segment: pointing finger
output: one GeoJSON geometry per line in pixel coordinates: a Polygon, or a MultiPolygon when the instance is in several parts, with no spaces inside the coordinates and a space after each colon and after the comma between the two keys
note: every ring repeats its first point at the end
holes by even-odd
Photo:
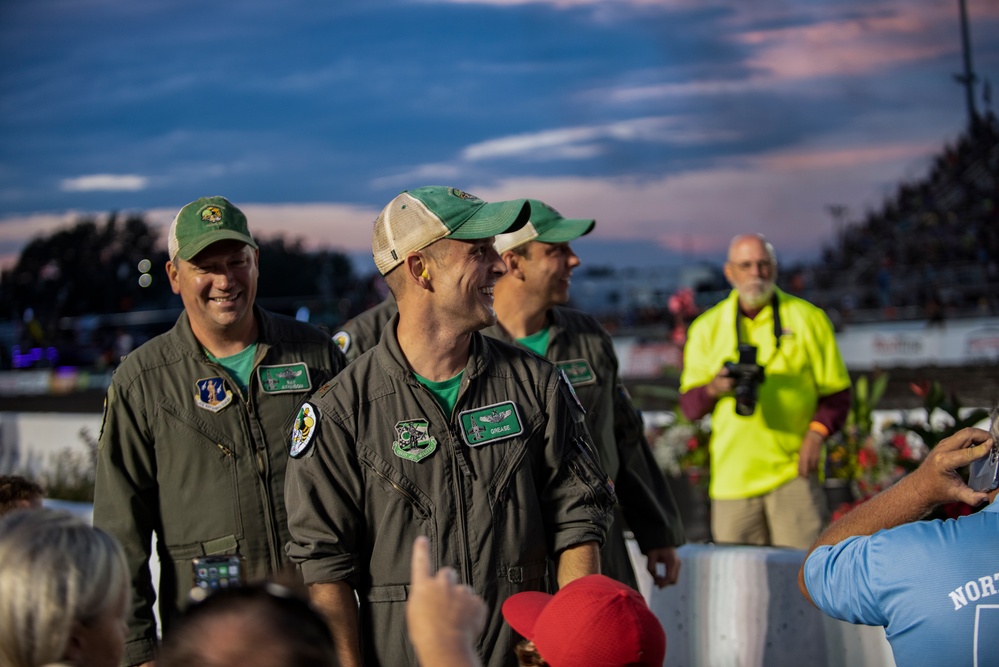
{"type": "Polygon", "coordinates": [[[411,564],[411,583],[426,580],[432,576],[430,556],[429,539],[424,536],[418,536],[413,543],[413,550],[411,564]]]}

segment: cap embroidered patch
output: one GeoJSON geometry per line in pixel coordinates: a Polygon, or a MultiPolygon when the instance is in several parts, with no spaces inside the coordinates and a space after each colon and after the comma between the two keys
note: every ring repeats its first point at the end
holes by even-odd
{"type": "Polygon", "coordinates": [[[198,407],[214,413],[219,411],[226,407],[233,400],[233,394],[231,390],[226,389],[223,378],[219,377],[212,377],[198,380],[196,384],[197,393],[195,395],[195,400],[198,407]]]}
{"type": "Polygon", "coordinates": [[[342,353],[346,354],[350,347],[351,343],[351,336],[347,331],[341,330],[333,334],[332,338],[334,342],[339,348],[342,353]]]}
{"type": "Polygon", "coordinates": [[[306,401],[301,407],[294,421],[291,437],[290,456],[294,458],[299,458],[306,453],[315,434],[320,417],[319,410],[306,401]]]}
{"type": "Polygon", "coordinates": [[[220,208],[216,206],[209,206],[204,209],[201,214],[202,221],[203,221],[209,224],[213,224],[221,222],[222,218],[222,213],[220,208]]]}
{"type": "Polygon", "coordinates": [[[596,383],[596,376],[588,360],[584,359],[574,359],[565,361],[557,362],[557,367],[564,372],[571,385],[576,386],[584,386],[596,383]]]}
{"type": "Polygon", "coordinates": [[[292,364],[282,365],[260,366],[257,371],[260,382],[264,392],[274,394],[308,391],[312,388],[307,364],[302,362],[292,364]]]}
{"type": "Polygon", "coordinates": [[[465,443],[472,447],[513,437],[519,435],[523,432],[523,428],[516,405],[511,400],[467,411],[458,414],[465,443]]]}
{"type": "Polygon", "coordinates": [[[428,421],[423,419],[396,422],[395,429],[398,437],[393,443],[393,452],[401,458],[415,462],[419,462],[434,452],[438,446],[435,438],[428,435],[429,427],[428,421]]]}

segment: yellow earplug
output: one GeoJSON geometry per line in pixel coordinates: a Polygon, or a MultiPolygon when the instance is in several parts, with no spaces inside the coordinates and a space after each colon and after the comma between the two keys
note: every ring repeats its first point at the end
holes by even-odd
{"type": "Polygon", "coordinates": [[[426,268],[424,268],[421,277],[425,279],[430,279],[430,275],[426,268]]]}

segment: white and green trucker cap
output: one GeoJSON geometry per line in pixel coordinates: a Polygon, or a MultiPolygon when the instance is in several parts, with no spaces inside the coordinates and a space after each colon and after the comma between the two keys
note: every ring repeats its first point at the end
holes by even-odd
{"type": "Polygon", "coordinates": [[[562,243],[572,241],[591,232],[597,222],[593,219],[580,219],[566,218],[550,206],[536,199],[528,199],[531,210],[531,217],[529,222],[518,230],[498,235],[495,244],[496,251],[501,254],[531,241],[546,243],[562,243]]]}
{"type": "Polygon", "coordinates": [[[403,262],[408,253],[420,250],[441,239],[472,240],[487,238],[523,227],[530,218],[531,210],[526,199],[489,203],[453,187],[437,186],[426,186],[399,194],[381,211],[374,225],[372,251],[375,265],[383,276],[403,262]]]}

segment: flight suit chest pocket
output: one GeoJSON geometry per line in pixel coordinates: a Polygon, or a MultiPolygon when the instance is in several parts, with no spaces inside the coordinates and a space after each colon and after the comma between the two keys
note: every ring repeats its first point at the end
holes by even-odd
{"type": "MultiPolygon", "coordinates": [[[[357,449],[359,462],[373,481],[367,488],[382,489],[383,493],[368,493],[366,503],[371,513],[384,519],[394,516],[401,521],[406,521],[405,516],[398,516],[386,505],[394,500],[399,502],[412,513],[412,517],[427,524],[431,523],[434,505],[430,497],[425,494],[415,482],[387,463],[375,452],[359,444],[357,449]]],[[[405,526],[381,526],[381,530],[403,529],[405,526]]],[[[415,461],[412,466],[420,466],[415,461]]]]}
{"type": "Polygon", "coordinates": [[[175,545],[203,542],[229,535],[241,540],[243,533],[239,511],[239,491],[238,468],[240,458],[248,456],[225,432],[202,423],[191,415],[165,406],[160,412],[160,431],[156,436],[155,451],[165,543],[175,545]]]}

